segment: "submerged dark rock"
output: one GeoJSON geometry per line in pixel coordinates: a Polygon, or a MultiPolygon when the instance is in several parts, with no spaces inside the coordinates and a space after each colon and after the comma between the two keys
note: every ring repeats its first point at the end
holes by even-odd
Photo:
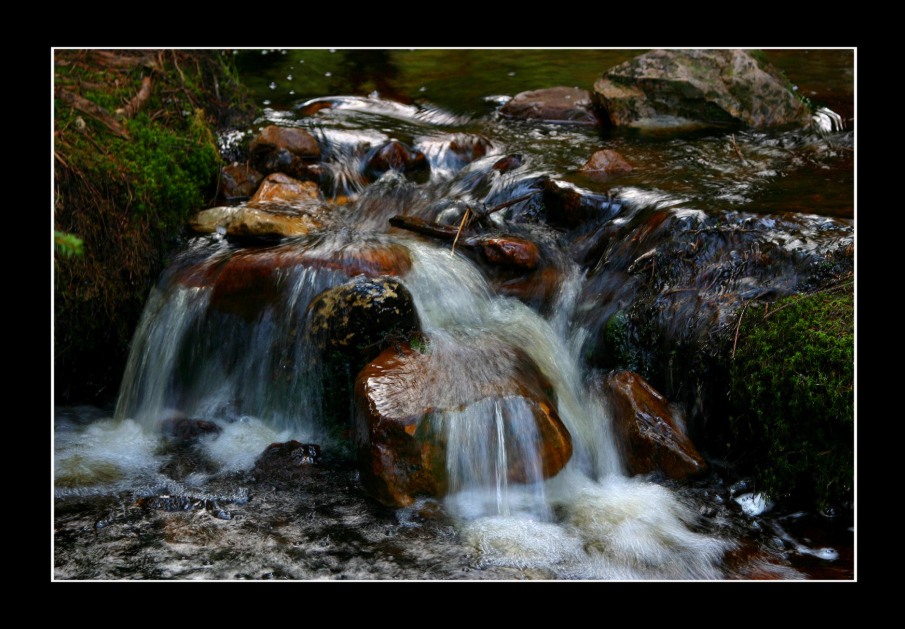
{"type": "Polygon", "coordinates": [[[318,463],[321,457],[321,447],[316,444],[304,444],[296,440],[272,444],[266,448],[256,461],[251,473],[258,483],[267,482],[290,481],[297,480],[300,475],[307,472],[307,468],[318,463]]]}
{"type": "Polygon", "coordinates": [[[598,120],[591,105],[590,93],[586,90],[573,87],[558,86],[550,88],[521,92],[514,97],[501,108],[500,113],[506,117],[551,122],[591,125],[598,125],[598,120]]]}
{"type": "Polygon", "coordinates": [[[401,172],[413,178],[420,178],[429,173],[430,167],[428,160],[422,151],[411,147],[393,138],[384,145],[376,147],[370,150],[364,159],[364,175],[371,180],[375,180],[388,171],[393,170],[401,172]]]}
{"type": "Polygon", "coordinates": [[[628,126],[644,128],[667,128],[693,125],[716,126],[746,125],[759,128],[791,124],[804,125],[810,123],[810,108],[791,91],[789,83],[776,68],[763,59],[745,50],[724,50],[654,50],[610,69],[594,85],[593,99],[600,112],[602,119],[615,126],[628,126]]]}
{"type": "Polygon", "coordinates": [[[236,199],[245,199],[251,197],[257,189],[264,175],[248,164],[234,163],[221,168],[220,181],[222,195],[228,201],[236,199]]]}

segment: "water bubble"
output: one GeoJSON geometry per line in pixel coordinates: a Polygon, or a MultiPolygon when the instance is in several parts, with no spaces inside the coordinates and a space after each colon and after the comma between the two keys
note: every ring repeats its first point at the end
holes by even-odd
{"type": "Polygon", "coordinates": [[[425,92],[427,88],[424,86],[422,86],[419,88],[419,92],[425,92]]]}
{"type": "Polygon", "coordinates": [[[329,51],[331,54],[336,52],[336,49],[331,48],[330,50],[329,48],[329,51]]]}
{"type": "Polygon", "coordinates": [[[299,63],[303,63],[301,64],[305,63],[305,60],[304,59],[300,59],[299,62],[299,63]]]}
{"type": "Polygon", "coordinates": [[[268,53],[268,51],[266,50],[262,50],[261,53],[261,55],[267,55],[268,53]]]}
{"type": "Polygon", "coordinates": [[[275,82],[271,82],[269,85],[269,87],[271,90],[275,90],[277,88],[277,84],[275,82]]]}
{"type": "Polygon", "coordinates": [[[513,77],[517,74],[513,71],[510,71],[508,74],[508,76],[513,77]]]}
{"type": "Polygon", "coordinates": [[[271,102],[270,100],[264,100],[263,103],[263,105],[268,106],[272,103],[271,102]]]}
{"type": "Polygon", "coordinates": [[[286,77],[286,80],[291,81],[293,80],[293,76],[292,74],[288,74],[286,77]]]}
{"type": "Polygon", "coordinates": [[[295,95],[295,90],[290,90],[289,93],[289,95],[295,95]]]}
{"type": "Polygon", "coordinates": [[[332,72],[328,72],[330,71],[324,73],[325,78],[326,77],[330,77],[332,76],[332,72]]]}

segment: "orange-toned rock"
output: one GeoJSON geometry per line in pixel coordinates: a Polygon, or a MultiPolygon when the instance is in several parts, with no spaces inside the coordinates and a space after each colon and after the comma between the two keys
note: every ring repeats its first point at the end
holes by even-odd
{"type": "Polygon", "coordinates": [[[630,473],[637,474],[660,472],[673,479],[682,479],[703,473],[707,469],[707,465],[683,430],[681,419],[664,398],[639,375],[630,371],[618,371],[607,376],[605,382],[613,412],[613,423],[623,458],[630,473]]]}
{"type": "Polygon", "coordinates": [[[316,159],[320,157],[321,151],[316,139],[306,130],[295,127],[281,127],[274,125],[270,125],[261,130],[259,134],[251,141],[249,148],[252,154],[258,154],[281,149],[285,149],[292,154],[305,159],[316,159]]]}
{"type": "Polygon", "coordinates": [[[442,496],[462,480],[454,460],[468,444],[491,457],[493,461],[474,461],[475,465],[490,464],[500,456],[500,448],[505,448],[506,474],[508,482],[525,482],[553,476],[565,466],[572,454],[571,437],[556,413],[555,404],[549,397],[550,385],[522,351],[483,339],[469,347],[433,343],[419,351],[406,344],[386,350],[359,373],[354,387],[357,412],[356,435],[361,476],[365,488],[381,503],[396,506],[411,504],[418,495],[442,496]],[[524,423],[530,423],[528,452],[518,450],[517,443],[525,448],[524,423]],[[470,427],[474,432],[463,440],[460,433],[470,427]],[[503,442],[498,441],[502,427],[503,442]]]}
{"type": "Polygon", "coordinates": [[[484,156],[493,148],[491,142],[485,137],[479,135],[459,133],[453,136],[449,143],[449,148],[450,152],[457,156],[462,163],[469,163],[479,158],[484,156]]]}
{"type": "Polygon", "coordinates": [[[634,168],[623,156],[614,150],[604,149],[595,152],[584,165],[580,168],[580,172],[587,175],[594,176],[605,176],[621,174],[632,171],[634,168]]]}
{"type": "Polygon", "coordinates": [[[250,201],[251,203],[262,202],[283,202],[292,205],[324,204],[324,198],[318,185],[311,181],[300,181],[281,173],[272,173],[266,177],[257,189],[250,201]]]}
{"type": "Polygon", "coordinates": [[[515,267],[526,270],[533,270],[538,266],[540,259],[540,253],[537,245],[530,241],[516,236],[502,236],[498,237],[483,237],[471,240],[468,244],[480,249],[487,262],[495,265],[515,267]]]}
{"type": "Polygon", "coordinates": [[[599,124],[592,107],[590,92],[586,90],[573,87],[559,86],[550,88],[536,90],[519,93],[501,108],[500,113],[507,117],[525,119],[534,119],[552,122],[593,125],[599,124]]]}

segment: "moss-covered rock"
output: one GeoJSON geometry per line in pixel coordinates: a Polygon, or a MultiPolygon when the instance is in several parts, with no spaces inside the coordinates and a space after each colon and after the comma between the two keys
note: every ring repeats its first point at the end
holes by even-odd
{"type": "Polygon", "coordinates": [[[168,252],[176,245],[188,217],[207,205],[215,194],[221,162],[213,129],[238,122],[236,103],[244,103],[230,57],[217,51],[148,51],[57,50],[54,56],[54,230],[80,238],[84,255],[64,256],[58,247],[54,264],[55,286],[55,389],[57,400],[73,402],[115,394],[131,337],[151,285],[162,269],[168,252]]]}
{"type": "Polygon", "coordinates": [[[767,308],[753,306],[747,309],[740,328],[737,350],[731,368],[731,396],[735,411],[732,422],[738,450],[752,467],[766,491],[776,496],[791,494],[801,497],[812,490],[820,505],[844,502],[852,497],[854,458],[854,296],[849,285],[847,290],[788,297],[767,308]]]}

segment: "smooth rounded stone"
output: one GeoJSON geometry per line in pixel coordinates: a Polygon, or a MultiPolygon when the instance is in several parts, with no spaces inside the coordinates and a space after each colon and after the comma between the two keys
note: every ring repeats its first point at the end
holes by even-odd
{"type": "Polygon", "coordinates": [[[395,139],[391,140],[380,146],[372,148],[365,157],[363,167],[365,176],[372,180],[378,179],[381,175],[391,170],[401,172],[407,175],[415,175],[429,172],[430,166],[425,154],[421,151],[411,147],[395,139]]]}
{"type": "MultiPolygon", "coordinates": [[[[355,399],[357,411],[356,438],[362,483],[375,499],[390,506],[410,506],[418,496],[442,496],[450,490],[448,436],[443,423],[463,422],[470,413],[479,413],[471,421],[482,420],[485,431],[474,439],[494,441],[499,428],[493,411],[517,401],[529,410],[535,424],[537,450],[531,457],[537,457],[541,477],[553,477],[565,466],[572,454],[571,437],[557,415],[555,402],[549,397],[552,387],[530,359],[519,350],[488,340],[452,350],[439,348],[433,344],[415,349],[409,344],[388,348],[360,372],[355,382],[355,399]]],[[[518,483],[533,480],[526,461],[510,453],[507,459],[507,481],[518,483]]],[[[513,418],[502,413],[505,444],[517,442],[513,418]]]]}
{"type": "Polygon", "coordinates": [[[683,128],[691,126],[732,126],[745,125],[758,128],[790,124],[809,125],[811,120],[810,108],[789,89],[789,83],[775,67],[745,50],[693,50],[657,50],[651,51],[610,69],[594,83],[593,99],[602,119],[613,125],[653,129],[683,128]]]}
{"type": "Polygon", "coordinates": [[[234,163],[221,168],[220,186],[223,197],[228,200],[241,199],[249,198],[254,194],[263,178],[264,175],[248,164],[242,164],[234,163]]]}
{"type": "Polygon", "coordinates": [[[488,154],[493,148],[491,141],[482,135],[459,133],[453,135],[449,141],[449,151],[458,158],[462,164],[467,164],[488,154]]]}
{"type": "Polygon", "coordinates": [[[669,478],[679,480],[698,475],[706,471],[708,466],[685,433],[683,428],[684,422],[680,414],[668,404],[667,400],[652,387],[639,375],[630,371],[618,371],[605,377],[604,386],[609,398],[613,412],[612,418],[619,446],[628,471],[633,474],[660,472],[669,478]]]}
{"type": "Polygon", "coordinates": [[[226,228],[227,235],[234,237],[270,239],[301,236],[323,229],[325,224],[324,217],[325,212],[313,212],[309,210],[287,208],[283,206],[269,207],[242,207],[239,212],[226,228]]]}
{"type": "Polygon", "coordinates": [[[597,177],[615,175],[631,172],[634,168],[621,154],[614,150],[604,149],[595,152],[584,165],[580,168],[580,172],[588,176],[597,177]]]}
{"type": "Polygon", "coordinates": [[[319,180],[321,173],[313,163],[321,157],[321,151],[316,139],[308,131],[299,128],[270,125],[262,130],[251,142],[249,146],[250,160],[261,173],[284,173],[303,180],[319,180]]]}
{"type": "Polygon", "coordinates": [[[258,135],[250,142],[249,149],[253,155],[258,155],[276,150],[283,149],[301,158],[315,160],[319,158],[321,154],[320,148],[315,137],[305,130],[297,127],[282,127],[275,125],[269,125],[260,131],[258,135]]]}
{"type": "Polygon", "coordinates": [[[497,237],[482,237],[474,240],[468,244],[479,249],[488,263],[495,265],[512,267],[524,270],[531,270],[536,269],[540,261],[540,252],[536,244],[526,239],[515,236],[501,236],[497,237]]]}
{"type": "Polygon", "coordinates": [[[573,87],[558,86],[550,88],[536,90],[519,93],[501,108],[500,113],[506,117],[551,122],[592,125],[598,124],[598,120],[592,108],[590,93],[586,90],[573,87]]]}

